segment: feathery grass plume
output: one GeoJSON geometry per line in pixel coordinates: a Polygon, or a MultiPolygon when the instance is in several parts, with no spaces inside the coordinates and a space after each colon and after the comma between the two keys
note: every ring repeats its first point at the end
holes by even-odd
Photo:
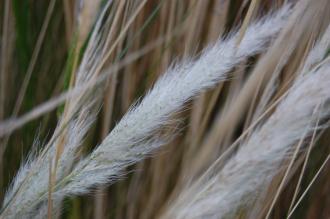
{"type": "Polygon", "coordinates": [[[314,47],[308,55],[305,62],[302,72],[302,74],[304,74],[308,73],[308,70],[322,61],[329,51],[330,45],[330,25],[329,25],[319,41],[318,41],[314,47]]]}
{"type": "MultiPolygon", "coordinates": [[[[49,175],[49,170],[43,167],[49,166],[49,159],[53,159],[54,167],[53,171],[54,177],[54,181],[59,180],[69,173],[73,163],[76,159],[76,153],[82,143],[83,139],[94,120],[99,106],[98,102],[102,97],[102,92],[104,83],[100,83],[101,79],[107,78],[98,76],[98,75],[104,73],[103,67],[107,67],[106,62],[110,55],[114,47],[117,43],[109,44],[113,37],[116,37],[112,28],[109,29],[111,19],[107,18],[107,12],[112,1],[110,0],[105,5],[92,33],[76,76],[73,89],[78,88],[90,83],[95,84],[91,89],[83,89],[82,93],[67,101],[64,113],[51,139],[43,151],[33,158],[30,159],[27,165],[22,166],[21,170],[6,195],[4,206],[12,205],[14,206],[22,200],[28,201],[32,197],[38,196],[38,191],[35,187],[42,188],[48,187],[49,181],[45,176],[49,175]],[[110,53],[108,47],[111,46],[110,53]]],[[[147,1],[144,1],[131,8],[132,12],[129,17],[128,21],[122,24],[125,27],[120,31],[117,39],[123,36],[129,26],[147,1]]],[[[25,206],[27,210],[24,215],[28,214],[32,217],[42,217],[43,212],[47,212],[44,207],[48,203],[45,201],[36,206],[36,208],[25,206]]],[[[146,51],[160,43],[158,41],[145,48],[146,51]]],[[[138,52],[134,56],[140,56],[139,53],[143,53],[143,51],[138,52]]],[[[106,76],[108,77],[114,71],[110,71],[106,76]]],[[[54,202],[60,204],[59,198],[54,202]]],[[[134,59],[134,57],[130,58],[127,60],[134,59]]]]}
{"type": "MultiPolygon", "coordinates": [[[[74,98],[68,100],[66,107],[67,107],[66,115],[61,118],[50,141],[40,153],[30,155],[25,165],[21,167],[10,188],[6,194],[3,206],[12,205],[25,199],[37,195],[39,187],[43,187],[48,185],[48,179],[45,179],[45,176],[49,175],[48,170],[49,161],[56,153],[59,145],[63,145],[61,155],[56,162],[56,179],[59,179],[66,175],[71,169],[72,165],[75,160],[76,152],[81,144],[83,139],[94,120],[98,110],[98,102],[102,96],[101,94],[102,86],[100,86],[95,89],[86,90],[74,98]],[[66,135],[63,136],[63,131],[66,135]]],[[[102,57],[100,53],[103,48],[102,44],[106,35],[100,33],[102,30],[101,25],[106,11],[110,5],[111,1],[108,1],[102,12],[94,30],[78,71],[75,86],[79,86],[91,80],[94,72],[92,70],[98,66],[102,57]]],[[[28,213],[32,216],[37,213],[32,211],[28,213]]],[[[40,205],[38,208],[42,208],[40,205]]]]}
{"type": "Polygon", "coordinates": [[[255,115],[264,110],[260,104],[256,107],[261,94],[271,96],[271,92],[265,92],[264,87],[268,84],[274,88],[276,85],[269,83],[274,77],[276,82],[278,78],[287,77],[295,73],[296,63],[301,63],[303,56],[301,50],[306,49],[309,39],[316,39],[318,33],[324,30],[329,19],[329,1],[325,0],[310,1],[308,0],[297,1],[297,3],[290,16],[286,25],[281,33],[276,39],[270,49],[264,54],[260,58],[242,86],[238,94],[234,99],[228,98],[231,102],[229,105],[228,110],[224,109],[218,112],[211,123],[211,126],[205,136],[195,153],[196,159],[187,166],[186,174],[180,174],[186,178],[182,181],[186,181],[198,175],[205,170],[228,145],[227,142],[234,137],[235,130],[239,130],[242,120],[244,120],[247,126],[251,119],[243,117],[250,111],[255,115]]]}
{"type": "MultiPolygon", "coordinates": [[[[322,62],[326,56],[327,57],[330,46],[330,24],[321,36],[319,36],[317,41],[316,41],[315,45],[306,56],[307,56],[302,65],[297,71],[300,72],[297,76],[297,78],[301,77],[309,73],[312,68],[317,68],[317,65],[322,65],[322,62]]],[[[265,212],[267,208],[269,213],[271,210],[269,206],[273,200],[276,195],[268,190],[265,190],[260,194],[254,204],[253,209],[249,214],[249,218],[256,218],[256,217],[260,218],[266,216],[261,212],[265,212]]],[[[298,161],[294,164],[296,167],[291,168],[290,172],[291,178],[295,174],[301,162],[298,161]]],[[[310,148],[314,147],[314,142],[313,137],[311,137],[310,148]]],[[[321,136],[322,132],[316,132],[319,130],[315,129],[313,135],[317,134],[321,136]]],[[[275,192],[277,189],[271,188],[275,186],[270,185],[266,187],[268,187],[275,192]]],[[[290,182],[289,177],[285,179],[286,182],[290,182]]],[[[277,181],[276,176],[273,181],[277,181]]],[[[294,154],[291,158],[294,159],[294,154]]],[[[285,170],[288,171],[289,167],[285,170]]],[[[305,136],[303,136],[302,139],[303,140],[305,136]]],[[[296,148],[301,147],[300,145],[296,148]]]]}
{"type": "MultiPolygon", "coordinates": [[[[310,37],[307,47],[312,47],[315,40],[317,44],[312,48],[310,50],[302,59],[297,69],[292,71],[287,77],[292,79],[284,80],[287,87],[292,84],[293,79],[309,72],[311,67],[319,63],[325,57],[330,44],[330,25],[324,30],[320,29],[313,27],[318,30],[319,37],[310,37]]],[[[284,52],[275,69],[263,92],[261,99],[258,105],[255,110],[252,121],[256,121],[266,110],[268,104],[271,103],[271,100],[277,89],[280,89],[278,81],[280,76],[281,71],[286,63],[291,63],[287,66],[294,66],[295,64],[290,62],[288,55],[292,54],[294,50],[289,45],[284,52]]],[[[328,23],[325,18],[324,22],[319,22],[319,24],[314,26],[321,26],[328,23]]],[[[291,61],[297,63],[297,60],[293,60],[291,61]]],[[[317,36],[314,32],[310,33],[317,36]]],[[[324,7],[324,5],[320,5],[319,7],[324,7]]],[[[298,42],[301,40],[296,40],[294,41],[298,42]]],[[[308,26],[305,23],[304,26],[308,26]]],[[[323,10],[326,12],[328,10],[323,10]]],[[[311,15],[314,16],[314,14],[311,15]]],[[[308,21],[309,20],[307,16],[308,21]]]]}
{"type": "MultiPolygon", "coordinates": [[[[266,49],[270,41],[280,30],[290,10],[290,6],[287,5],[278,12],[261,20],[248,28],[246,34],[238,49],[235,44],[237,35],[235,35],[217,43],[211,48],[207,49],[197,61],[187,61],[183,64],[172,67],[155,85],[138,106],[132,108],[110,134],[92,154],[80,162],[73,170],[70,174],[64,177],[55,184],[54,191],[55,199],[61,199],[66,195],[84,193],[92,186],[106,183],[112,179],[117,178],[124,168],[133,163],[137,162],[164,142],[158,139],[159,135],[154,136],[160,128],[169,123],[170,115],[179,110],[183,105],[186,102],[194,96],[207,88],[214,86],[218,81],[226,79],[226,74],[236,65],[249,56],[256,54],[266,49]]],[[[35,173],[34,178],[40,178],[42,182],[28,186],[29,192],[20,193],[14,201],[6,204],[4,209],[2,215],[8,217],[15,217],[29,212],[45,200],[47,192],[48,178],[48,170],[35,173]]],[[[60,157],[65,161],[64,156],[60,157]]]]}
{"type": "MultiPolygon", "coordinates": [[[[196,62],[188,61],[182,65],[171,68],[156,84],[137,107],[132,108],[110,134],[92,154],[79,163],[75,169],[66,177],[55,186],[55,196],[60,197],[69,194],[74,194],[85,193],[91,186],[105,183],[111,179],[116,178],[125,167],[141,159],[161,143],[158,138],[151,136],[161,127],[167,124],[171,114],[179,110],[182,105],[193,96],[205,89],[215,85],[217,81],[225,79],[227,72],[235,65],[249,56],[257,53],[266,48],[269,41],[280,29],[291,7],[287,6],[273,16],[267,18],[249,27],[248,31],[239,48],[236,51],[235,46],[236,35],[224,41],[220,41],[213,47],[205,51],[203,54],[196,62]],[[272,31],[264,31],[267,29],[272,31]]],[[[43,194],[37,202],[45,198],[43,194]]]]}
{"type": "MultiPolygon", "coordinates": [[[[44,163],[43,169],[46,180],[41,181],[41,190],[48,190],[25,210],[11,214],[9,218],[133,218],[160,218],[184,190],[196,191],[194,197],[204,193],[200,188],[221,171],[226,164],[239,150],[269,119],[297,79],[310,73],[312,68],[317,69],[325,63],[324,58],[329,56],[329,35],[323,35],[330,24],[330,0],[244,0],[194,0],[190,1],[172,0],[113,0],[101,23],[96,44],[103,44],[93,58],[99,63],[91,70],[84,72],[90,77],[79,84],[77,75],[96,26],[95,23],[103,7],[109,0],[29,1],[5,0],[0,2],[0,59],[4,66],[0,65],[0,78],[5,78],[0,83],[0,118],[0,145],[9,140],[7,149],[0,160],[0,171],[4,170],[0,181],[0,218],[6,218],[3,203],[5,193],[10,189],[18,170],[28,161],[37,170],[44,163]],[[173,60],[197,60],[205,47],[218,41],[220,36],[231,36],[258,20],[261,16],[277,10],[288,2],[295,4],[280,32],[266,49],[234,66],[228,73],[229,78],[193,97],[178,111],[169,117],[170,121],[151,133],[150,140],[156,139],[167,143],[153,151],[144,159],[124,169],[119,175],[109,177],[109,184],[91,186],[88,193],[66,197],[57,193],[56,187],[81,161],[92,153],[116,126],[133,104],[138,105],[157,79],[170,67],[173,60]],[[19,115],[14,116],[14,105],[30,64],[47,20],[49,22],[19,115]],[[73,154],[72,167],[67,159],[63,170],[61,165],[66,155],[64,150],[80,138],[81,142],[73,154]],[[85,119],[100,110],[90,124],[85,119]],[[136,16],[137,8],[144,5],[136,16]],[[90,103],[89,107],[80,103],[90,103]]],[[[312,134],[307,132],[291,146],[290,151],[279,165],[274,176],[240,200],[244,204],[237,206],[234,213],[222,218],[266,219],[269,215],[272,219],[289,218],[329,218],[330,195],[329,155],[330,117],[320,119],[318,109],[325,104],[321,103],[313,112],[318,119],[312,134]]],[[[23,193],[31,185],[35,186],[32,166],[22,173],[22,181],[9,204],[21,197],[27,200],[23,193]]],[[[239,47],[239,32],[235,44],[239,47]]]]}
{"type": "Polygon", "coordinates": [[[163,126],[170,123],[170,117],[172,113],[176,112],[189,100],[194,96],[206,89],[215,85],[218,81],[225,80],[229,71],[236,65],[248,57],[262,51],[269,42],[270,38],[279,32],[290,10],[290,6],[286,5],[277,13],[260,21],[249,27],[243,40],[239,48],[235,49],[235,42],[237,35],[231,37],[226,40],[217,42],[214,46],[204,51],[200,58],[195,61],[187,61],[183,64],[174,66],[167,71],[156,83],[152,89],[137,106],[133,106],[107,137],[92,154],[80,162],[67,178],[57,185],[57,195],[74,194],[84,193],[92,186],[105,183],[117,177],[127,166],[140,160],[164,142],[159,141],[159,135],[153,136],[163,126]]]}
{"type": "Polygon", "coordinates": [[[309,135],[315,130],[321,127],[316,125],[317,121],[326,119],[330,114],[328,103],[330,99],[330,73],[329,75],[330,65],[328,58],[322,65],[309,71],[309,73],[298,77],[293,85],[275,111],[264,124],[257,130],[253,132],[250,138],[246,140],[234,156],[228,160],[222,170],[210,169],[208,173],[202,177],[194,184],[182,190],[175,200],[163,214],[163,218],[222,218],[226,216],[234,214],[239,206],[248,205],[251,196],[254,196],[277,172],[280,164],[292,149],[292,145],[298,141],[303,136],[309,135]],[[322,103],[326,103],[324,107],[318,108],[322,103]],[[320,112],[315,113],[316,108],[320,112]]]}

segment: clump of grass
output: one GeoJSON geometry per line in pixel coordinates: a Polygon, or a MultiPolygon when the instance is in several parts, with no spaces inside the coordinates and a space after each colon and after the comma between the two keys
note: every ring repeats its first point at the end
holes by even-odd
{"type": "MultiPolygon", "coordinates": [[[[303,176],[308,168],[314,170],[309,162],[323,147],[317,146],[320,138],[327,135],[329,89],[328,64],[330,5],[326,0],[301,0],[291,4],[275,0],[271,3],[254,0],[250,2],[228,1],[139,1],[126,0],[97,2],[50,2],[46,15],[35,50],[37,55],[31,55],[31,68],[26,73],[20,90],[33,89],[37,65],[45,57],[38,54],[48,43],[42,39],[52,30],[51,13],[65,20],[65,32],[59,33],[65,42],[60,50],[68,52],[68,60],[53,92],[53,98],[28,112],[10,105],[7,99],[10,89],[1,82],[1,103],[7,103],[0,110],[0,130],[2,157],[5,151],[13,152],[13,136],[20,138],[19,128],[58,107],[58,119],[52,119],[52,113],[39,120],[49,131],[49,138],[41,133],[42,144],[36,138],[34,143],[24,142],[31,149],[6,192],[0,213],[0,217],[9,218],[82,217],[113,218],[249,218],[276,217],[273,212],[284,212],[289,217],[300,214],[299,206],[311,186],[322,173],[321,168],[307,187],[303,176]],[[89,201],[86,195],[97,189],[93,205],[82,207],[89,201]],[[286,198],[291,201],[281,210],[278,200],[286,198]],[[184,61],[169,64],[175,57],[184,61]],[[12,118],[4,116],[12,110],[12,118]],[[265,13],[261,19],[256,15],[261,12],[265,13]],[[284,189],[293,191],[282,194],[284,189]],[[129,171],[138,167],[141,171],[129,171]],[[134,102],[143,93],[144,97],[134,102]],[[195,50],[202,50],[196,56],[195,50]]],[[[14,57],[3,58],[11,48],[1,47],[1,62],[7,65],[1,69],[1,78],[7,80],[6,70],[15,62],[14,57]]],[[[2,42],[8,41],[10,27],[10,3],[6,2],[2,42]]],[[[18,93],[18,104],[32,103],[30,98],[18,93]]],[[[324,154],[325,159],[322,169],[329,158],[324,154]]]]}
{"type": "MultiPolygon", "coordinates": [[[[209,87],[214,86],[218,81],[227,79],[226,73],[232,68],[247,57],[265,49],[268,42],[280,30],[289,11],[289,5],[276,14],[257,23],[249,28],[239,47],[235,48],[236,35],[217,43],[211,48],[205,51],[197,61],[187,61],[183,64],[172,67],[154,86],[138,106],[132,108],[105,139],[95,151],[89,156],[77,164],[75,168],[67,175],[65,170],[71,166],[68,162],[73,160],[76,149],[89,126],[92,114],[90,110],[90,104],[84,98],[84,108],[80,109],[81,113],[68,128],[69,132],[65,136],[67,143],[60,137],[55,144],[61,146],[61,158],[55,157],[55,164],[58,168],[54,181],[54,195],[56,200],[70,194],[86,193],[87,189],[95,185],[100,185],[119,176],[125,167],[140,160],[163,143],[161,136],[157,135],[157,129],[168,124],[171,114],[178,111],[184,103],[196,94],[209,87]],[[265,31],[271,27],[273,31],[265,31]]],[[[50,155],[46,155],[41,159],[40,169],[33,165],[28,164],[27,176],[20,175],[15,184],[13,189],[5,199],[4,215],[8,216],[20,215],[31,210],[46,198],[49,181],[46,176],[48,171],[41,167],[47,165],[50,155]],[[31,178],[27,183],[23,178],[31,178]],[[33,182],[39,183],[37,188],[33,182]],[[17,196],[13,203],[13,195],[17,196]]],[[[83,74],[88,70],[82,65],[83,74]]],[[[82,78],[78,71],[78,79],[82,78]]],[[[50,149],[49,154],[55,153],[50,149]]],[[[55,151],[59,150],[57,145],[55,151]]]]}
{"type": "MultiPolygon", "coordinates": [[[[281,162],[290,154],[294,151],[294,143],[311,135],[315,129],[321,128],[317,121],[327,119],[330,113],[326,104],[329,99],[329,73],[329,61],[325,60],[321,65],[316,68],[310,69],[307,75],[302,75],[297,79],[279,105],[269,119],[245,141],[235,155],[229,159],[220,171],[215,168],[209,170],[207,175],[178,196],[178,200],[173,203],[173,207],[165,214],[165,218],[200,218],[211,217],[222,218],[229,214],[232,216],[238,206],[245,205],[249,202],[249,195],[254,195],[259,190],[276,174],[281,162]],[[303,97],[309,97],[307,100],[303,97]]],[[[301,150],[301,143],[297,146],[297,151],[301,150]]]]}

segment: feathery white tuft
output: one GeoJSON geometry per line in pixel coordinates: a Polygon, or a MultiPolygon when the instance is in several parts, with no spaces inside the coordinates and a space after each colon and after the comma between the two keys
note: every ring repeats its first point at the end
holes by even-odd
{"type": "Polygon", "coordinates": [[[171,115],[181,109],[184,104],[194,96],[206,89],[227,78],[227,73],[236,65],[248,57],[264,50],[269,43],[270,39],[274,37],[280,30],[290,10],[290,6],[285,6],[278,12],[250,26],[238,49],[235,45],[237,34],[225,40],[218,41],[214,46],[209,48],[204,51],[200,58],[195,61],[191,60],[187,61],[183,64],[174,66],[167,71],[164,76],[160,78],[153,88],[138,105],[134,107],[127,113],[113,130],[92,154],[79,163],[69,176],[58,186],[56,194],[62,196],[69,194],[74,194],[85,193],[93,186],[106,183],[117,177],[129,165],[142,159],[153,150],[163,143],[159,141],[158,136],[152,137],[157,130],[167,124],[171,115]]]}
{"type": "MultiPolygon", "coordinates": [[[[160,128],[169,123],[171,115],[181,109],[184,104],[194,96],[207,89],[226,79],[230,70],[248,57],[264,51],[272,39],[281,29],[290,11],[290,6],[286,5],[277,12],[255,23],[248,28],[240,46],[236,48],[237,33],[224,40],[220,40],[212,47],[205,50],[198,60],[189,60],[180,65],[176,65],[169,69],[164,76],[160,78],[153,88],[137,106],[131,108],[128,112],[114,129],[92,154],[77,164],[71,173],[59,180],[54,187],[54,197],[57,201],[67,195],[85,193],[93,186],[110,182],[119,177],[123,170],[129,165],[137,162],[164,143],[157,134],[160,128]]],[[[25,188],[16,199],[9,199],[6,203],[3,215],[9,218],[16,217],[30,211],[47,199],[48,183],[48,165],[39,165],[38,173],[34,171],[33,180],[28,181],[25,188]]],[[[79,138],[83,137],[85,133],[84,127],[88,127],[89,122],[82,124],[82,128],[77,123],[71,128],[80,127],[77,131],[82,133],[79,138]]],[[[76,147],[65,146],[65,150],[74,152],[69,154],[74,154],[76,147]]],[[[63,157],[62,164],[65,169],[67,160],[73,156],[63,157]]],[[[78,73],[78,81],[91,78],[87,75],[81,78],[78,73]]],[[[77,145],[79,141],[73,140],[72,145],[77,145]]],[[[48,160],[44,158],[42,164],[48,160]]]]}
{"type": "MultiPolygon", "coordinates": [[[[41,152],[36,154],[30,155],[28,160],[19,170],[12,185],[6,193],[3,206],[4,214],[7,217],[21,217],[28,214],[32,217],[41,216],[43,211],[47,213],[47,202],[43,202],[46,207],[38,205],[35,201],[46,188],[47,191],[49,184],[49,163],[51,159],[53,163],[56,152],[56,148],[58,144],[64,144],[62,154],[58,161],[56,176],[56,180],[59,180],[65,176],[71,171],[73,163],[76,159],[76,153],[80,146],[90,127],[94,122],[99,106],[99,101],[102,96],[102,85],[94,89],[84,91],[77,97],[67,102],[67,116],[60,119],[51,139],[41,152]],[[17,209],[22,209],[23,214],[19,214],[17,209]],[[59,137],[64,133],[64,141],[59,137]],[[37,206],[36,210],[33,206],[37,206]]],[[[94,71],[99,65],[102,59],[101,51],[104,38],[100,33],[102,29],[101,25],[106,12],[112,1],[110,0],[104,7],[100,16],[92,33],[91,38],[84,54],[82,61],[78,70],[75,86],[78,87],[93,79],[94,71]]]]}
{"type": "Polygon", "coordinates": [[[216,169],[211,169],[208,175],[210,178],[204,176],[199,182],[185,189],[171,205],[168,210],[164,213],[163,218],[221,218],[233,214],[240,205],[248,204],[251,195],[255,195],[259,189],[277,173],[280,162],[292,151],[292,145],[307,134],[311,134],[316,128],[316,121],[327,117],[330,113],[329,106],[317,108],[322,104],[330,100],[330,65],[328,61],[322,67],[313,70],[303,76],[299,77],[296,81],[286,97],[279,105],[276,110],[258,131],[257,129],[218,173],[216,169]],[[315,113],[316,108],[319,112],[315,113]]]}

